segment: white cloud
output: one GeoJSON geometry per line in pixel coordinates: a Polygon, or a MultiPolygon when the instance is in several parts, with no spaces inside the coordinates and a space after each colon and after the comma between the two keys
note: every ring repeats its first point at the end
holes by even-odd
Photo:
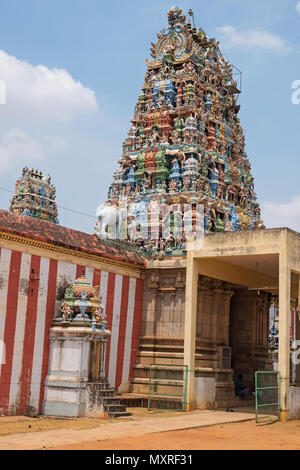
{"type": "Polygon", "coordinates": [[[265,31],[258,30],[238,31],[232,26],[228,25],[217,28],[217,32],[221,34],[225,44],[228,47],[259,48],[281,54],[289,51],[290,49],[286,41],[282,39],[278,36],[272,33],[265,31]]]}
{"type": "Polygon", "coordinates": [[[300,15],[300,1],[299,1],[296,6],[296,10],[300,15]]]}
{"type": "Polygon", "coordinates": [[[267,228],[282,227],[287,227],[300,232],[300,195],[293,197],[290,202],[286,203],[276,203],[268,201],[263,202],[261,206],[262,210],[262,217],[265,224],[267,228]]]}
{"type": "Polygon", "coordinates": [[[38,141],[19,129],[11,129],[3,135],[0,144],[0,165],[1,173],[6,173],[22,165],[29,165],[38,162],[43,161],[46,157],[42,144],[38,141]]]}
{"type": "Polygon", "coordinates": [[[49,137],[47,136],[43,138],[44,145],[46,146],[48,152],[51,153],[56,153],[61,152],[67,149],[69,144],[66,140],[61,137],[56,137],[58,136],[49,137]]]}
{"type": "Polygon", "coordinates": [[[19,116],[25,115],[37,119],[66,121],[84,114],[97,111],[98,105],[94,91],[86,87],[80,82],[75,80],[66,70],[54,68],[50,69],[43,65],[34,66],[25,61],[22,61],[13,56],[9,55],[4,51],[0,49],[0,79],[4,81],[6,86],[6,112],[19,116]]]}

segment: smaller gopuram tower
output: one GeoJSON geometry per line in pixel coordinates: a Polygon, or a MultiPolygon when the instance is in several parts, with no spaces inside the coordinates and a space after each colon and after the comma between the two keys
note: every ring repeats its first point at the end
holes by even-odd
{"type": "Polygon", "coordinates": [[[26,167],[22,169],[22,177],[16,181],[14,196],[12,198],[9,210],[17,214],[29,216],[57,224],[59,223],[58,218],[57,205],[55,201],[56,195],[56,191],[55,187],[51,182],[51,178],[49,175],[43,176],[42,172],[30,170],[26,167]]]}

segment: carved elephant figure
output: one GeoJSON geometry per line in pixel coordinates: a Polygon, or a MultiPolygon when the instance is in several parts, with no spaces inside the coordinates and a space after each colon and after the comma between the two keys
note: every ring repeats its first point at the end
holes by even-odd
{"type": "Polygon", "coordinates": [[[99,239],[107,238],[114,239],[119,238],[120,229],[122,217],[121,213],[116,207],[100,205],[97,209],[96,214],[98,220],[96,226],[96,233],[99,239]]]}

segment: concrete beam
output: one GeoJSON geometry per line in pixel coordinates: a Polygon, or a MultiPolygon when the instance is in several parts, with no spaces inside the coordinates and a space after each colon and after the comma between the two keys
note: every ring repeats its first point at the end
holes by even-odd
{"type": "Polygon", "coordinates": [[[275,287],[274,292],[278,291],[278,277],[267,275],[267,274],[252,270],[236,265],[216,259],[198,259],[198,274],[231,283],[251,288],[258,288],[262,289],[267,286],[275,287]]]}

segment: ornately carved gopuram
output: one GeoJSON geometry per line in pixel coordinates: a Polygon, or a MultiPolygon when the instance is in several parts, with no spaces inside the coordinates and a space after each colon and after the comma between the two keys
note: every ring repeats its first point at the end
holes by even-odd
{"type": "Polygon", "coordinates": [[[204,228],[206,232],[221,232],[258,229],[262,226],[250,165],[245,149],[245,139],[238,115],[240,107],[237,103],[240,91],[235,80],[234,69],[222,56],[218,42],[214,39],[208,39],[204,31],[193,26],[176,6],[168,14],[168,27],[159,33],[157,44],[151,43],[151,61],[147,60],[147,71],[128,135],[123,145],[123,153],[109,190],[108,203],[119,207],[119,200],[125,197],[133,208],[128,214],[128,227],[133,227],[132,215],[137,229],[130,233],[131,238],[141,244],[146,224],[149,234],[158,231],[158,237],[151,237],[142,244],[151,251],[172,253],[185,248],[184,232],[173,233],[177,212],[184,220],[186,204],[202,204],[204,209],[204,228]],[[158,221],[148,213],[153,201],[172,206],[170,232],[164,234],[158,221]]]}

